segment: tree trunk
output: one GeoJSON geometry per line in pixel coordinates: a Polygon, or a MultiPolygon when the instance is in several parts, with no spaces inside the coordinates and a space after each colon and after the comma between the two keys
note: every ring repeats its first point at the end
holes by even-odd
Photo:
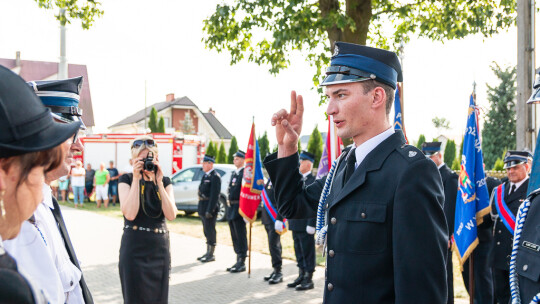
{"type": "MultiPolygon", "coordinates": [[[[365,45],[367,40],[367,36],[369,29],[370,20],[372,16],[372,7],[371,0],[346,0],[345,14],[355,22],[356,26],[356,30],[353,32],[349,26],[342,30],[335,25],[332,26],[327,29],[328,36],[332,52],[334,48],[334,42],[339,41],[348,42],[358,44],[365,45]]],[[[319,5],[323,19],[331,13],[338,13],[339,9],[339,0],[319,0],[319,5]]]]}

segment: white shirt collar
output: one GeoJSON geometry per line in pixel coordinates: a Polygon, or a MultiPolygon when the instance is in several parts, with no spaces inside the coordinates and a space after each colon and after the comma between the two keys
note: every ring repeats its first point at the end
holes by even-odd
{"type": "Polygon", "coordinates": [[[43,199],[42,203],[48,207],[52,209],[54,209],[54,206],[52,200],[52,191],[50,187],[50,186],[44,183],[42,189],[43,199]]]}
{"type": "Polygon", "coordinates": [[[213,170],[214,172],[214,168],[212,168],[212,169],[205,173],[205,175],[209,175],[213,170]]]}
{"type": "Polygon", "coordinates": [[[381,143],[396,132],[393,127],[390,127],[390,128],[383,132],[371,138],[359,146],[355,148],[356,159],[356,164],[355,162],[356,169],[360,165],[367,155],[381,143]]]}
{"type": "Polygon", "coordinates": [[[307,172],[303,174],[302,174],[304,178],[311,174],[311,172],[309,171],[307,172]]]}
{"type": "Polygon", "coordinates": [[[236,171],[235,171],[237,175],[244,167],[244,166],[241,167],[236,169],[236,171]]]}
{"type": "Polygon", "coordinates": [[[442,162],[437,168],[440,170],[444,165],[446,163],[442,162]]]}
{"type": "Polygon", "coordinates": [[[514,185],[517,187],[515,187],[516,191],[529,177],[530,176],[525,176],[527,177],[522,180],[522,181],[515,183],[510,182],[510,186],[511,188],[513,184],[514,185]]]}

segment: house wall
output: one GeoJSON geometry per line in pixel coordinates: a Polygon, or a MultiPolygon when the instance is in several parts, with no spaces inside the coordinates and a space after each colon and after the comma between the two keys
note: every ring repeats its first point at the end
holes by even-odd
{"type": "Polygon", "coordinates": [[[172,116],[172,126],[176,131],[183,132],[183,122],[185,118],[186,113],[189,112],[191,116],[195,130],[195,134],[198,134],[199,130],[199,118],[197,114],[191,109],[190,109],[173,108],[171,118],[172,116]]]}

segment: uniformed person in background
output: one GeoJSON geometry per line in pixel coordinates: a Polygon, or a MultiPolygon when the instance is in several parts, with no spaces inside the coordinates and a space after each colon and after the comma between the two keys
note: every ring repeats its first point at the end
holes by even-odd
{"type": "Polygon", "coordinates": [[[453,275],[452,250],[452,236],[454,229],[455,211],[458,186],[458,175],[453,171],[444,163],[441,152],[441,142],[425,142],[422,146],[422,152],[435,163],[440,173],[444,189],[444,193],[445,197],[443,210],[447,221],[449,234],[448,242],[447,263],[446,263],[448,291],[448,295],[447,304],[454,304],[453,275]]]}
{"type": "Polygon", "coordinates": [[[198,213],[202,221],[204,234],[206,238],[207,250],[205,254],[198,258],[202,263],[215,261],[214,253],[216,242],[216,228],[215,228],[218,209],[219,194],[221,189],[221,176],[214,170],[213,166],[215,162],[215,157],[210,155],[204,155],[202,167],[205,174],[201,180],[198,192],[199,198],[198,209],[198,213]]]}
{"type": "Polygon", "coordinates": [[[493,238],[490,255],[490,264],[493,270],[494,284],[494,292],[496,303],[503,304],[509,303],[510,297],[509,274],[509,268],[510,258],[513,240],[513,228],[507,218],[512,216],[515,217],[521,204],[527,196],[528,181],[529,181],[527,160],[528,152],[524,151],[508,151],[504,159],[504,167],[507,171],[508,181],[501,185],[495,188],[491,195],[491,216],[494,223],[493,230],[493,238]]]}
{"type": "MultiPolygon", "coordinates": [[[[315,248],[315,241],[314,237],[316,222],[316,217],[314,216],[308,219],[293,219],[289,220],[289,228],[292,232],[296,259],[299,270],[299,275],[295,280],[287,285],[288,287],[295,288],[298,290],[306,290],[314,288],[312,277],[315,270],[316,255],[315,248]]],[[[315,177],[312,173],[313,165],[315,156],[311,153],[304,150],[299,156],[300,161],[300,165],[299,169],[306,187],[315,181],[315,177]]]]}
{"type": "Polygon", "coordinates": [[[239,213],[239,202],[244,170],[245,152],[238,150],[234,155],[233,162],[236,167],[236,170],[232,172],[228,190],[228,197],[229,205],[227,211],[227,218],[230,229],[233,246],[235,252],[237,256],[237,262],[231,267],[227,268],[227,271],[234,273],[246,271],[245,262],[248,248],[247,237],[246,223],[243,218],[239,213]]]}
{"type": "MultiPolygon", "coordinates": [[[[276,284],[283,281],[282,266],[282,249],[280,237],[284,230],[283,217],[277,211],[275,221],[264,206],[261,214],[261,222],[264,226],[267,233],[268,239],[269,250],[271,257],[271,261],[273,269],[272,273],[264,277],[264,280],[269,282],[269,284],[276,284]]],[[[271,203],[275,211],[276,209],[275,192],[269,179],[265,186],[265,190],[271,203]]]]}
{"type": "Polygon", "coordinates": [[[338,137],[353,139],[355,148],[345,150],[340,157],[340,163],[332,174],[305,187],[298,169],[297,143],[302,130],[303,99],[293,91],[291,95],[291,108],[289,112],[283,109],[272,115],[271,124],[276,127],[278,152],[265,158],[265,165],[274,186],[280,214],[287,218],[310,218],[316,214],[317,202],[322,194],[321,214],[326,213],[326,239],[319,233],[317,243],[326,244],[327,262],[324,303],[365,303],[446,303],[447,293],[446,270],[448,231],[443,209],[444,195],[440,175],[434,163],[413,146],[407,145],[402,132],[393,129],[389,116],[394,99],[397,82],[402,80],[400,63],[395,52],[337,41],[331,63],[321,84],[325,88],[328,101],[327,113],[333,117],[338,137]],[[322,192],[327,178],[333,179],[328,192],[322,192]]]}

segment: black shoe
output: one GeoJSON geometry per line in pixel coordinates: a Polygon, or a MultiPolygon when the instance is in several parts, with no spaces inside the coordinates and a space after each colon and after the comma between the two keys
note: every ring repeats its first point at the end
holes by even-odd
{"type": "Polygon", "coordinates": [[[274,276],[275,272],[273,271],[272,273],[267,276],[266,275],[263,279],[265,280],[263,281],[268,281],[274,276]]]}
{"type": "Polygon", "coordinates": [[[207,250],[202,256],[198,257],[197,256],[197,260],[201,261],[199,260],[201,260],[208,255],[209,249],[209,245],[207,245],[207,250]]]}
{"type": "Polygon", "coordinates": [[[213,245],[209,245],[209,251],[205,257],[201,258],[201,260],[200,261],[204,263],[208,262],[215,261],[214,250],[215,250],[215,246],[213,245]]]}
{"type": "Polygon", "coordinates": [[[237,256],[237,259],[236,263],[232,266],[228,268],[226,268],[226,272],[227,271],[231,272],[233,269],[237,269],[236,268],[239,264],[240,258],[241,257],[237,256]]]}
{"type": "Polygon", "coordinates": [[[282,269],[277,269],[274,271],[274,275],[269,280],[269,284],[277,284],[283,281],[283,276],[281,270],[282,269]]]}
{"type": "Polygon", "coordinates": [[[296,286],[296,290],[299,291],[307,290],[312,289],[314,288],[314,284],[312,280],[313,272],[305,272],[304,278],[300,284],[301,285],[296,286]]]}
{"type": "Polygon", "coordinates": [[[245,262],[246,257],[241,257],[243,258],[239,258],[239,260],[234,268],[230,270],[231,273],[235,273],[242,272],[246,271],[245,262]]]}
{"type": "Polygon", "coordinates": [[[303,269],[299,269],[299,274],[297,278],[291,283],[287,284],[287,287],[291,288],[295,288],[297,286],[301,283],[303,279],[305,274],[303,269]]]}

